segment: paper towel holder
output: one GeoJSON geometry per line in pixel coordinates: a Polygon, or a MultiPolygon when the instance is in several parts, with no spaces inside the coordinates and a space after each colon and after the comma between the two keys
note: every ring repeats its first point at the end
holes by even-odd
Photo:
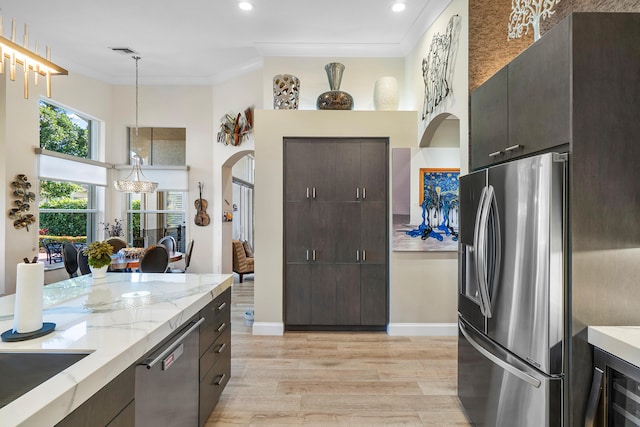
{"type": "Polygon", "coordinates": [[[44,322],[41,328],[35,331],[24,333],[20,333],[16,332],[12,329],[10,329],[1,334],[1,338],[3,342],[12,342],[23,341],[31,339],[40,337],[48,334],[54,331],[56,324],[52,322],[44,322]]]}

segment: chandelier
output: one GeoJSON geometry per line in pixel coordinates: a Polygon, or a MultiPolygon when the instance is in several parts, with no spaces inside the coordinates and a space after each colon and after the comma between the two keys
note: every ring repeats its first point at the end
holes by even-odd
{"type": "Polygon", "coordinates": [[[11,81],[15,81],[16,71],[16,64],[22,64],[24,73],[24,98],[28,100],[29,94],[29,85],[28,83],[30,70],[34,73],[34,82],[37,86],[39,74],[46,78],[46,96],[51,98],[51,75],[68,75],[67,70],[50,61],[51,54],[48,45],[46,48],[46,57],[39,56],[38,51],[38,42],[35,43],[35,52],[29,50],[28,26],[25,24],[22,47],[16,43],[16,36],[15,19],[12,19],[11,32],[10,39],[3,36],[2,19],[0,15],[0,74],[4,74],[5,66],[4,62],[5,58],[9,60],[9,77],[11,81]]]}
{"type": "MultiPolygon", "coordinates": [[[[115,188],[119,191],[127,193],[153,193],[158,186],[158,183],[147,180],[141,169],[142,159],[137,153],[133,152],[131,153],[132,165],[132,171],[125,179],[113,181],[115,188]]],[[[142,58],[139,56],[134,56],[132,57],[136,62],[135,101],[136,102],[135,111],[135,127],[134,146],[136,146],[138,135],[138,100],[139,96],[138,81],[138,61],[142,58]]]]}

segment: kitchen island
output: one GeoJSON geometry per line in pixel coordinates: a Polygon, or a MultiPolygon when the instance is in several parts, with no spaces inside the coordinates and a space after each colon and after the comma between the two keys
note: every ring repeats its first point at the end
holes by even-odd
{"type": "MultiPolygon", "coordinates": [[[[160,344],[232,286],[233,275],[111,273],[104,279],[93,279],[91,274],[44,286],[43,321],[56,323],[55,332],[42,337],[18,342],[0,342],[0,352],[59,353],[88,353],[88,355],[0,409],[0,426],[44,426],[55,425],[160,344]]],[[[14,294],[0,298],[0,332],[13,328],[14,294]]]]}

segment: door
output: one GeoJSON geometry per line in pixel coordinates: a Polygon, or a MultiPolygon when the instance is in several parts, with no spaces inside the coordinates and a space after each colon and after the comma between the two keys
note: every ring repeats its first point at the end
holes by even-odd
{"type": "Polygon", "coordinates": [[[488,170],[488,183],[494,190],[501,232],[502,257],[498,279],[489,289],[491,316],[487,316],[487,335],[506,348],[546,373],[557,374],[562,373],[562,345],[564,329],[563,307],[564,303],[563,262],[564,225],[563,216],[564,163],[558,155],[548,154],[522,159],[493,167],[488,170]]]}
{"type": "Polygon", "coordinates": [[[546,376],[494,344],[461,319],[459,323],[458,358],[458,396],[472,422],[479,427],[553,427],[562,425],[562,391],[564,383],[563,378],[546,376]]]}

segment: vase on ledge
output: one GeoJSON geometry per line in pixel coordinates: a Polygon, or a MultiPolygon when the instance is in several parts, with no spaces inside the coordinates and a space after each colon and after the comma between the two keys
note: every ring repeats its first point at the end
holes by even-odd
{"type": "Polygon", "coordinates": [[[341,81],[345,66],[340,63],[330,63],[324,66],[329,81],[330,91],[322,93],[317,99],[317,108],[320,110],[353,110],[353,99],[351,95],[345,92],[340,90],[341,81]]]}

